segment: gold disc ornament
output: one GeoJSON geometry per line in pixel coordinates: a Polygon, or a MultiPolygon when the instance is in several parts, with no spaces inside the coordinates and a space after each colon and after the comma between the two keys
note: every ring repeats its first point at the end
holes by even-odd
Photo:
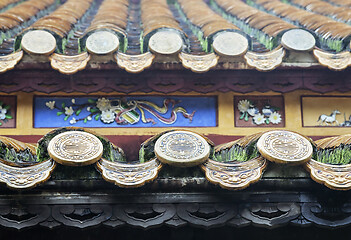
{"type": "Polygon", "coordinates": [[[22,48],[28,53],[32,54],[47,55],[48,55],[54,52],[56,48],[56,40],[54,36],[50,33],[46,31],[42,30],[34,30],[32,31],[26,32],[22,38],[21,43],[22,48]]]}
{"type": "Polygon", "coordinates": [[[217,34],[214,39],[212,45],[216,53],[223,56],[239,56],[243,54],[248,50],[249,44],[247,38],[241,34],[236,32],[222,32],[217,34]]]}
{"type": "Polygon", "coordinates": [[[195,133],[186,131],[173,131],[165,134],[160,137],[156,142],[154,150],[155,154],[160,161],[164,163],[180,167],[189,167],[194,166],[200,164],[204,162],[208,159],[210,152],[210,146],[205,138],[195,133]]]}
{"type": "Polygon", "coordinates": [[[48,147],[48,152],[51,158],[57,162],[64,165],[75,166],[80,166],[89,165],[94,163],[100,159],[103,153],[103,146],[101,142],[97,137],[92,134],[86,132],[78,131],[67,131],[56,136],[49,142],[48,147]]]}
{"type": "Polygon", "coordinates": [[[111,53],[117,50],[119,46],[119,41],[118,37],[114,34],[108,31],[97,31],[92,34],[87,38],[86,43],[86,47],[89,52],[92,53],[99,55],[111,53]]]}
{"type": "Polygon", "coordinates": [[[180,35],[180,34],[177,33],[173,31],[159,31],[152,35],[149,40],[149,46],[150,50],[154,52],[159,54],[168,55],[177,53],[181,50],[183,45],[183,41],[180,35]]]}
{"type": "Polygon", "coordinates": [[[281,130],[274,131],[270,131],[263,134],[260,138],[257,143],[257,147],[262,156],[268,160],[279,163],[283,163],[300,164],[305,162],[311,159],[313,151],[313,147],[309,140],[305,137],[299,134],[293,132],[281,130]]]}

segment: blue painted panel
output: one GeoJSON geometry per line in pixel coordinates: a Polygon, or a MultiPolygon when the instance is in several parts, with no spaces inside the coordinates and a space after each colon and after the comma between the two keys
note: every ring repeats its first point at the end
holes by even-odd
{"type": "Polygon", "coordinates": [[[98,128],[103,127],[213,127],[217,126],[217,97],[171,97],[152,96],[114,97],[46,97],[36,96],[34,99],[34,128],[52,128],[68,126],[87,127],[94,127],[98,128]]]}

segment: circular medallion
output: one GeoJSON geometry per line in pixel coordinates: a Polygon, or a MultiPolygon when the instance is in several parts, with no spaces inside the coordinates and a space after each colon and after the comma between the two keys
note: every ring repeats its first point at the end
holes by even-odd
{"type": "Polygon", "coordinates": [[[178,33],[171,31],[160,31],[154,34],[153,34],[149,40],[149,46],[150,50],[157,53],[166,55],[178,53],[181,50],[183,45],[183,41],[181,37],[178,33]]]}
{"type": "Polygon", "coordinates": [[[24,50],[29,53],[34,54],[48,55],[54,52],[56,48],[56,41],[54,36],[50,33],[46,31],[42,30],[34,30],[28,32],[24,34],[21,41],[21,45],[24,50]]]}
{"type": "Polygon", "coordinates": [[[97,137],[92,134],[86,132],[76,131],[69,131],[56,135],[49,143],[48,148],[48,152],[51,158],[52,158],[57,162],[63,164],[63,165],[76,166],[88,165],[94,163],[100,159],[103,153],[103,146],[101,142],[97,137]]]}
{"type": "Polygon", "coordinates": [[[316,41],[313,35],[309,32],[305,30],[301,29],[291,29],[283,34],[282,39],[281,37],[281,42],[284,47],[291,50],[300,51],[309,51],[315,47],[316,41]]]}
{"type": "Polygon", "coordinates": [[[243,54],[248,50],[248,46],[249,46],[247,38],[241,34],[236,32],[222,32],[215,36],[215,37],[212,44],[213,45],[213,49],[220,55],[229,56],[238,56],[243,54]]]}
{"type": "Polygon", "coordinates": [[[296,133],[288,131],[280,130],[282,131],[277,130],[275,131],[270,131],[263,134],[260,138],[257,143],[257,147],[262,156],[271,161],[281,163],[294,163],[296,164],[303,163],[311,159],[313,151],[312,145],[308,139],[296,133]]]}
{"type": "Polygon", "coordinates": [[[172,131],[161,136],[156,142],[155,146],[154,151],[157,157],[160,161],[164,163],[181,167],[188,167],[197,165],[202,163],[208,159],[210,152],[210,146],[204,138],[197,134],[191,132],[185,131],[172,131]]]}
{"type": "Polygon", "coordinates": [[[117,50],[119,46],[119,41],[118,37],[114,34],[108,31],[97,31],[92,34],[87,38],[86,43],[86,47],[89,52],[100,55],[105,54],[107,54],[113,52],[117,50]]]}

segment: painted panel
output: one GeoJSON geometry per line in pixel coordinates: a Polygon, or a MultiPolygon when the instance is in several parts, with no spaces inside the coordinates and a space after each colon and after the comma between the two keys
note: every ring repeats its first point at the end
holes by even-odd
{"type": "Polygon", "coordinates": [[[16,126],[16,97],[14,96],[0,96],[0,128],[15,128],[16,126]]]}
{"type": "Polygon", "coordinates": [[[302,115],[303,127],[351,127],[351,97],[345,96],[322,96],[324,97],[316,96],[301,96],[302,115]]]}
{"type": "Polygon", "coordinates": [[[169,97],[153,96],[136,96],[123,98],[118,97],[48,97],[34,96],[34,128],[47,128],[68,126],[91,127],[101,128],[102,127],[213,127],[217,126],[217,97],[181,97],[173,96],[169,97]]]}
{"type": "Polygon", "coordinates": [[[284,100],[282,96],[241,96],[239,97],[234,97],[234,103],[235,127],[285,127],[285,119],[284,100]]]}

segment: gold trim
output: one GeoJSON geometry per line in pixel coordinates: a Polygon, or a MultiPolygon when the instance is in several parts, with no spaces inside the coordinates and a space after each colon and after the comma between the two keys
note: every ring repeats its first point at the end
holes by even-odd
{"type": "Polygon", "coordinates": [[[244,57],[248,65],[255,68],[260,71],[269,71],[274,69],[279,66],[282,62],[285,55],[285,50],[281,47],[279,47],[271,51],[264,53],[257,53],[249,51],[246,53],[244,57]]]}
{"type": "Polygon", "coordinates": [[[201,73],[209,71],[212,68],[216,66],[218,62],[219,56],[213,53],[211,53],[204,55],[193,55],[182,52],[178,55],[184,67],[191,70],[192,71],[197,73],[201,73]]]}
{"type": "Polygon", "coordinates": [[[305,168],[309,171],[312,179],[317,182],[326,186],[331,189],[336,190],[351,190],[351,164],[343,165],[337,165],[325,164],[312,159],[305,164],[305,168]]]}
{"type": "Polygon", "coordinates": [[[3,73],[14,68],[17,63],[22,59],[23,55],[23,51],[21,50],[22,51],[15,52],[8,55],[2,56],[0,56],[0,73],[3,73]]]}
{"type": "Polygon", "coordinates": [[[346,51],[338,53],[329,53],[318,49],[314,49],[313,53],[316,58],[320,64],[329,68],[329,69],[336,70],[342,70],[348,67],[351,63],[351,56],[350,52],[346,51]]]}
{"type": "Polygon", "coordinates": [[[262,176],[262,174],[265,169],[267,165],[267,161],[262,157],[257,157],[246,162],[238,163],[229,163],[217,162],[211,159],[202,165],[201,164],[201,169],[205,172],[207,180],[214,184],[219,184],[223,188],[231,190],[240,190],[246,188],[250,185],[258,181],[262,176]]]}
{"type": "Polygon", "coordinates": [[[51,159],[32,166],[26,167],[16,167],[10,166],[5,164],[0,161],[0,182],[5,183],[8,187],[16,189],[25,189],[32,188],[41,183],[44,182],[50,178],[51,172],[55,169],[56,163],[51,159]]]}
{"type": "Polygon", "coordinates": [[[155,57],[152,53],[148,52],[138,55],[129,55],[122,53],[118,52],[118,53],[114,55],[115,58],[117,62],[118,66],[124,69],[128,72],[133,73],[138,73],[151,66],[155,57]]]}
{"type": "Polygon", "coordinates": [[[73,74],[79,71],[84,69],[87,65],[87,64],[91,57],[90,56],[87,52],[77,55],[72,56],[57,54],[55,53],[50,56],[50,60],[52,68],[59,71],[60,73],[67,74],[73,74]]]}
{"type": "Polygon", "coordinates": [[[128,188],[134,188],[143,186],[147,182],[153,181],[157,177],[160,170],[162,166],[160,162],[155,158],[147,162],[143,163],[132,164],[116,162],[112,162],[102,158],[101,160],[96,163],[97,169],[101,172],[102,176],[106,181],[111,182],[121,187],[128,188]]]}

